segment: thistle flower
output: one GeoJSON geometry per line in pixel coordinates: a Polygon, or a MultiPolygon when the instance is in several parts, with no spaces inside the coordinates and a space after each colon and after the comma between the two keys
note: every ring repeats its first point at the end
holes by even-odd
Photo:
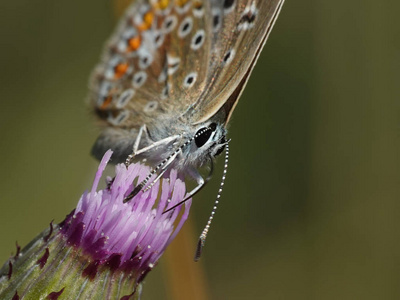
{"type": "Polygon", "coordinates": [[[157,263],[166,248],[175,237],[188,217],[191,200],[171,211],[163,214],[166,209],[183,200],[185,196],[185,183],[177,177],[177,172],[172,170],[168,178],[156,183],[150,190],[139,194],[127,203],[123,203],[123,198],[132,191],[132,181],[141,182],[149,172],[149,168],[140,164],[132,164],[127,168],[122,164],[116,166],[116,175],[105,190],[96,191],[103,172],[112,154],[109,150],[104,156],[100,164],[91,190],[83,194],[75,210],[70,213],[63,222],[57,225],[51,225],[21,251],[17,248],[17,254],[3,265],[0,271],[0,299],[57,299],[60,295],[64,299],[136,299],[140,296],[143,278],[157,263]]]}

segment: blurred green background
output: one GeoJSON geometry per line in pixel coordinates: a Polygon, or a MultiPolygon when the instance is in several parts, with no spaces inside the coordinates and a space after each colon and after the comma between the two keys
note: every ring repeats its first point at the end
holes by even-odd
{"type": "MultiPolygon", "coordinates": [[[[210,299],[400,299],[400,221],[399,96],[400,39],[399,2],[364,0],[346,1],[308,0],[302,1],[288,0],[285,5],[246,90],[236,110],[230,127],[231,157],[226,188],[200,264],[204,266],[207,283],[206,292],[210,299]]],[[[73,209],[81,193],[90,186],[97,164],[88,154],[98,132],[84,103],[87,92],[88,77],[99,56],[103,44],[112,31],[115,21],[112,4],[106,1],[53,1],[4,1],[0,2],[0,78],[1,98],[0,121],[0,238],[0,259],[5,262],[14,250],[15,240],[24,245],[47,226],[52,219],[59,222],[73,209]]],[[[205,224],[217,191],[221,172],[220,167],[212,183],[195,199],[191,216],[196,232],[189,244],[194,254],[197,235],[205,224]]],[[[142,299],[173,299],[165,282],[165,258],[148,277],[142,299]]],[[[189,260],[184,262],[190,268],[196,264],[189,260]]]]}

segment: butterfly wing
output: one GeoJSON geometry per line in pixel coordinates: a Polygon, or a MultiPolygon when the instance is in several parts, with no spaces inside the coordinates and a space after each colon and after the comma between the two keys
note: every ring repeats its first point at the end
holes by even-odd
{"type": "Polygon", "coordinates": [[[137,0],[131,5],[105,49],[102,59],[92,76],[90,102],[99,119],[105,128],[93,148],[93,154],[100,158],[107,149],[112,148],[117,161],[122,161],[132,151],[132,147],[141,126],[146,125],[150,133],[155,128],[166,125],[165,120],[182,120],[187,123],[198,123],[208,119],[224,106],[223,121],[227,121],[245,84],[276,17],[283,0],[137,0]]]}
{"type": "Polygon", "coordinates": [[[146,125],[150,132],[164,120],[178,118],[197,97],[207,84],[208,64],[203,63],[209,61],[210,56],[211,40],[207,38],[208,25],[211,21],[210,16],[206,12],[211,10],[210,2],[179,0],[172,1],[164,0],[138,0],[131,5],[105,48],[101,62],[95,70],[91,78],[90,102],[99,120],[105,128],[93,148],[93,154],[99,159],[107,149],[112,148],[114,152],[114,157],[121,157],[120,161],[131,153],[133,144],[141,126],[146,125]]]}
{"type": "Polygon", "coordinates": [[[197,124],[205,121],[210,118],[220,110],[220,121],[227,123],[247,82],[283,4],[284,0],[227,0],[223,1],[213,0],[212,5],[212,11],[214,18],[213,55],[211,61],[210,72],[207,80],[208,84],[199,98],[191,107],[188,112],[192,123],[197,124]]]}

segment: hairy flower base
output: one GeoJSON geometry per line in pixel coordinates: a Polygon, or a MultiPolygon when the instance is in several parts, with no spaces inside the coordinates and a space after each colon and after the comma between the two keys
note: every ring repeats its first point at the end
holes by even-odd
{"type": "Polygon", "coordinates": [[[25,247],[21,253],[4,265],[0,272],[0,299],[59,299],[106,299],[138,299],[140,295],[141,285],[137,285],[134,276],[112,267],[113,262],[102,264],[97,263],[81,249],[68,244],[66,237],[60,233],[61,227],[55,224],[54,229],[47,229],[35,240],[25,247]]]}
{"type": "Polygon", "coordinates": [[[157,182],[149,189],[139,193],[128,203],[122,202],[133,189],[132,182],[140,182],[151,172],[148,167],[138,164],[132,164],[127,168],[123,165],[117,165],[115,178],[109,182],[107,188],[97,191],[99,180],[113,152],[108,151],[101,162],[91,190],[83,194],[75,210],[61,223],[47,229],[21,251],[17,248],[17,254],[0,269],[0,299],[56,299],[62,295],[62,299],[137,299],[140,295],[142,281],[148,272],[155,266],[167,247],[182,227],[188,216],[191,204],[191,200],[164,214],[167,209],[181,202],[185,197],[186,192],[183,180],[179,179],[175,170],[171,170],[169,177],[157,182]]]}

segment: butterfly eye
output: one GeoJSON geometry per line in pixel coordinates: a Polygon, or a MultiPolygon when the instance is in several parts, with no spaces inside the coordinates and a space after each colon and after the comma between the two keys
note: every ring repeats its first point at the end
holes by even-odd
{"type": "Polygon", "coordinates": [[[215,123],[211,123],[208,127],[204,127],[200,129],[196,132],[195,137],[194,139],[197,147],[199,148],[203,146],[209,139],[213,131],[214,132],[216,130],[217,126],[215,123]]]}
{"type": "Polygon", "coordinates": [[[211,129],[207,128],[200,128],[202,129],[198,130],[196,134],[194,139],[195,141],[196,146],[199,148],[203,146],[209,139],[211,135],[212,131],[211,129]]]}

